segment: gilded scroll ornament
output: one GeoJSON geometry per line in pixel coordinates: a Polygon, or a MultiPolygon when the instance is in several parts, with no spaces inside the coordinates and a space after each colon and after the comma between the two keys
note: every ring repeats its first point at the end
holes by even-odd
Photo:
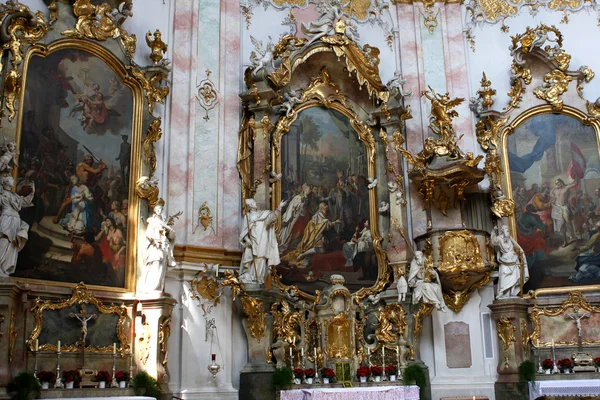
{"type": "Polygon", "coordinates": [[[561,111],[564,103],[560,97],[568,88],[569,83],[573,80],[571,77],[566,75],[563,71],[556,69],[544,75],[544,82],[540,88],[536,88],[533,92],[535,96],[550,103],[554,111],[561,111]]]}
{"type": "Polygon", "coordinates": [[[253,154],[255,135],[255,119],[253,114],[251,114],[245,109],[243,113],[241,126],[238,135],[238,149],[237,164],[238,172],[241,178],[242,194],[242,203],[245,204],[245,200],[248,199],[253,198],[256,189],[253,182],[253,154]]]}
{"type": "Polygon", "coordinates": [[[158,117],[153,120],[148,129],[145,137],[143,141],[144,161],[148,166],[150,170],[150,179],[153,176],[157,166],[157,160],[155,152],[155,143],[162,138],[162,134],[161,123],[161,119],[162,118],[158,117]]]}
{"type": "Polygon", "coordinates": [[[202,226],[204,231],[205,231],[210,227],[214,234],[215,231],[212,225],[213,217],[211,211],[206,202],[204,202],[198,210],[197,225],[194,229],[193,234],[198,227],[202,226]]]}
{"type": "Polygon", "coordinates": [[[245,295],[245,285],[239,280],[238,275],[230,270],[225,270],[224,274],[225,278],[221,283],[222,287],[230,286],[232,291],[232,298],[234,302],[239,295],[245,295]]]}
{"type": "Polygon", "coordinates": [[[162,321],[159,325],[159,329],[158,338],[162,359],[161,363],[166,369],[168,362],[168,347],[167,349],[168,340],[171,334],[171,326],[170,328],[171,320],[171,316],[167,316],[163,317],[162,321]]]}
{"type": "MultiPolygon", "coordinates": [[[[214,277],[210,276],[210,278],[206,273],[196,277],[190,282],[190,287],[191,299],[200,300],[201,307],[205,316],[210,313],[211,309],[219,304],[222,292],[222,288],[214,277]]],[[[217,268],[218,270],[218,263],[217,268]]]]}
{"type": "Polygon", "coordinates": [[[61,32],[65,36],[70,37],[94,39],[101,41],[105,41],[110,38],[117,39],[120,35],[120,30],[117,24],[117,21],[113,12],[113,7],[107,3],[103,3],[97,6],[93,5],[90,0],[76,0],[73,6],[73,12],[78,19],[74,28],[61,32]]]}
{"type": "MultiPolygon", "coordinates": [[[[422,330],[423,324],[423,318],[430,316],[434,309],[436,305],[428,303],[422,303],[420,308],[414,316],[413,340],[417,341],[420,334],[422,330]]],[[[410,359],[414,359],[414,356],[410,359]]]]}
{"type": "Polygon", "coordinates": [[[151,329],[149,323],[145,319],[145,314],[144,316],[144,321],[142,324],[142,328],[138,342],[137,346],[139,350],[140,357],[140,361],[141,361],[143,365],[146,365],[149,359],[152,335],[151,329]]]}
{"type": "Polygon", "coordinates": [[[135,34],[129,35],[126,30],[121,29],[121,33],[120,38],[128,58],[131,61],[135,54],[137,45],[137,38],[135,34]]]}
{"type": "Polygon", "coordinates": [[[244,293],[240,298],[242,308],[247,316],[248,325],[252,336],[254,338],[260,343],[260,341],[263,337],[265,332],[266,326],[265,314],[263,312],[263,302],[244,293]]]}
{"type": "Polygon", "coordinates": [[[504,367],[505,369],[509,367],[509,350],[511,346],[516,340],[514,335],[517,329],[506,316],[502,316],[497,322],[497,326],[498,336],[502,341],[504,356],[504,367]]]}
{"type": "Polygon", "coordinates": [[[12,362],[14,355],[14,346],[15,348],[17,334],[15,326],[15,313],[14,308],[12,311],[11,309],[11,314],[9,326],[9,363],[12,362]]]}
{"type": "Polygon", "coordinates": [[[401,305],[397,303],[393,304],[390,304],[380,311],[377,317],[379,325],[376,329],[375,334],[378,341],[384,343],[396,343],[398,335],[402,335],[407,324],[405,318],[405,312],[401,305]]]}
{"type": "Polygon", "coordinates": [[[132,75],[142,86],[146,94],[146,98],[148,102],[148,108],[150,113],[153,113],[156,103],[164,104],[165,99],[170,92],[169,86],[163,84],[166,79],[166,70],[162,70],[165,68],[155,67],[160,70],[153,70],[147,73],[139,69],[135,66],[126,66],[126,68],[132,75]]]}
{"type": "Polygon", "coordinates": [[[273,317],[273,340],[281,340],[285,341],[291,345],[295,345],[299,336],[296,331],[296,327],[300,324],[302,317],[301,312],[296,312],[294,313],[286,300],[283,300],[273,303],[270,313],[273,317]]]}
{"type": "Polygon", "coordinates": [[[148,201],[148,206],[151,211],[154,207],[158,204],[159,199],[159,195],[158,180],[156,177],[150,178],[146,176],[142,176],[136,183],[136,188],[135,186],[136,193],[140,198],[148,201]]]}
{"type": "Polygon", "coordinates": [[[161,31],[157,29],[154,33],[154,37],[152,40],[152,34],[149,30],[146,35],[146,42],[151,51],[149,58],[153,61],[155,65],[159,63],[163,58],[163,54],[166,54],[168,48],[167,44],[162,41],[162,36],[161,31]]]}

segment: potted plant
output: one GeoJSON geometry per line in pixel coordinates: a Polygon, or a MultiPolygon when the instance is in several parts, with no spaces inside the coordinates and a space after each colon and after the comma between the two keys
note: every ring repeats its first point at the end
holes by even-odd
{"type": "Polygon", "coordinates": [[[311,368],[304,370],[304,374],[306,381],[308,384],[312,384],[315,374],[315,370],[311,368]]]}
{"type": "Polygon", "coordinates": [[[329,384],[329,383],[334,381],[336,377],[336,375],[333,369],[329,368],[325,368],[322,370],[323,382],[325,384],[329,384]]]}
{"type": "Polygon", "coordinates": [[[558,368],[560,369],[562,373],[566,373],[566,374],[570,373],[570,371],[573,365],[570,359],[569,358],[566,358],[559,360],[557,363],[558,368]]]}
{"type": "Polygon", "coordinates": [[[362,366],[357,369],[357,376],[360,380],[361,383],[365,383],[367,381],[367,377],[368,377],[370,373],[370,369],[369,368],[365,366],[362,366]]]}
{"type": "Polygon", "coordinates": [[[405,385],[415,384],[419,386],[421,399],[425,398],[425,390],[427,382],[427,377],[423,368],[418,364],[414,363],[404,368],[403,373],[403,380],[405,385]]]}
{"type": "Polygon", "coordinates": [[[385,367],[385,371],[388,376],[390,381],[396,381],[397,371],[397,367],[394,365],[389,365],[385,367]]]}
{"type": "Polygon", "coordinates": [[[287,367],[281,368],[276,368],[271,379],[271,385],[274,390],[278,387],[284,388],[289,387],[294,381],[294,372],[291,368],[287,367]]]}
{"type": "Polygon", "coordinates": [[[118,371],[115,375],[115,380],[119,383],[119,387],[122,388],[126,388],[127,384],[127,382],[129,379],[129,373],[125,371],[118,371]]]}
{"type": "Polygon", "coordinates": [[[375,382],[379,382],[381,381],[381,377],[383,374],[383,368],[380,366],[372,366],[370,370],[371,374],[374,378],[375,382]]]}
{"type": "Polygon", "coordinates": [[[134,391],[137,396],[142,396],[153,397],[157,399],[159,398],[161,393],[160,388],[156,379],[150,375],[145,371],[140,371],[134,376],[132,380],[132,384],[134,391]]]}
{"type": "Polygon", "coordinates": [[[7,387],[7,392],[10,396],[11,399],[20,400],[27,400],[35,398],[39,396],[41,387],[40,383],[34,374],[28,372],[24,372],[18,374],[14,379],[7,387]]]}
{"type": "Polygon", "coordinates": [[[542,368],[544,369],[545,373],[546,374],[550,374],[552,369],[553,369],[554,365],[553,361],[550,359],[546,359],[542,361],[542,368]]]}
{"type": "Polygon", "coordinates": [[[294,383],[297,384],[301,384],[302,380],[304,376],[304,370],[300,368],[296,368],[293,370],[294,378],[294,383]]]}
{"type": "Polygon", "coordinates": [[[595,359],[594,357],[594,362],[596,367],[597,367],[599,373],[600,371],[600,357],[596,357],[595,359]]]}
{"type": "Polygon", "coordinates": [[[74,388],[77,385],[81,382],[81,378],[80,373],[78,370],[66,370],[62,372],[62,380],[65,384],[65,388],[70,389],[74,388]]]}
{"type": "Polygon", "coordinates": [[[98,387],[101,388],[106,388],[106,384],[111,382],[112,379],[108,371],[104,370],[101,370],[96,373],[94,380],[98,383],[98,387]]]}
{"type": "Polygon", "coordinates": [[[56,381],[56,373],[49,371],[40,371],[37,375],[38,378],[41,384],[41,388],[44,389],[49,389],[50,385],[54,385],[56,381]]]}

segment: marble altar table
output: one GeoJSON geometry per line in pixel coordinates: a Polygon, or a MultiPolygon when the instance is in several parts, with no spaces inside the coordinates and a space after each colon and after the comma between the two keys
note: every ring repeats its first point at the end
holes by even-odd
{"type": "Polygon", "coordinates": [[[374,386],[372,387],[332,388],[301,389],[287,390],[281,390],[281,400],[376,400],[419,400],[419,386],[374,386]]]}
{"type": "Polygon", "coordinates": [[[529,394],[530,400],[533,400],[540,396],[596,396],[600,395],[600,379],[581,379],[577,380],[573,379],[567,380],[548,380],[532,382],[529,382],[529,394]]]}

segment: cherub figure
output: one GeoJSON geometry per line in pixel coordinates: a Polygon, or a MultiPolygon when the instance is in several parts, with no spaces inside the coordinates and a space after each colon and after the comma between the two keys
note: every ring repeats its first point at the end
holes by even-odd
{"type": "Polygon", "coordinates": [[[391,80],[387,82],[388,91],[392,97],[405,97],[410,96],[413,92],[406,92],[403,90],[403,86],[406,82],[406,78],[403,78],[400,71],[395,71],[394,76],[391,80]]]}
{"type": "Polygon", "coordinates": [[[458,116],[458,113],[453,108],[461,104],[464,100],[464,98],[460,98],[450,99],[449,93],[441,94],[436,93],[429,85],[429,91],[422,91],[421,95],[424,96],[431,101],[430,129],[436,134],[440,136],[441,139],[445,144],[454,140],[454,132],[452,126],[452,119],[458,116]]]}
{"type": "Polygon", "coordinates": [[[13,168],[17,166],[16,157],[18,154],[17,146],[15,141],[11,141],[7,142],[4,136],[2,145],[0,145],[0,149],[3,153],[0,157],[0,172],[12,172],[13,168]]]}
{"type": "Polygon", "coordinates": [[[296,104],[303,102],[301,98],[301,90],[291,90],[284,94],[283,99],[284,100],[280,106],[279,112],[285,111],[285,115],[289,118],[296,104]]]}
{"type": "Polygon", "coordinates": [[[162,36],[161,32],[157,29],[154,34],[154,38],[155,39],[151,40],[152,34],[149,30],[146,35],[146,41],[147,45],[151,48],[151,53],[150,58],[154,63],[155,65],[159,63],[163,58],[163,54],[167,52],[168,48],[167,44],[162,41],[162,36]]]}
{"type": "Polygon", "coordinates": [[[274,53],[274,46],[271,35],[265,47],[262,42],[255,38],[251,34],[250,38],[255,48],[251,53],[250,58],[253,68],[253,75],[257,75],[261,69],[265,69],[270,64],[273,69],[275,69],[273,51],[274,53]]]}
{"type": "Polygon", "coordinates": [[[324,36],[331,36],[335,34],[338,21],[343,18],[344,14],[343,10],[349,3],[342,4],[342,2],[338,0],[334,0],[330,2],[326,1],[322,1],[317,4],[317,11],[321,12],[320,17],[315,22],[303,23],[301,27],[303,33],[311,39],[305,44],[307,46],[324,36]]]}

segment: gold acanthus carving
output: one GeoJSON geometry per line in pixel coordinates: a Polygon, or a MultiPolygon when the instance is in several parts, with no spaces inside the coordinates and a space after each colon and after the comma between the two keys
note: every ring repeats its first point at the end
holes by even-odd
{"type": "Polygon", "coordinates": [[[529,347],[528,347],[530,340],[530,336],[528,331],[527,322],[525,319],[520,319],[521,333],[523,348],[525,352],[529,352],[529,347]]]}
{"type": "Polygon", "coordinates": [[[544,75],[544,84],[539,88],[537,88],[533,91],[534,95],[540,99],[545,100],[552,105],[553,111],[561,111],[563,106],[563,101],[559,98],[568,88],[569,83],[573,80],[571,77],[566,75],[563,71],[556,69],[544,75]]]}
{"type": "Polygon", "coordinates": [[[157,160],[155,150],[155,143],[161,139],[162,135],[161,122],[161,117],[156,117],[158,118],[154,118],[147,131],[143,143],[144,157],[144,161],[148,166],[150,170],[150,179],[154,174],[157,167],[157,160]]]}
{"type": "Polygon", "coordinates": [[[422,303],[420,308],[414,316],[414,324],[413,337],[413,341],[417,341],[420,334],[422,330],[423,325],[423,318],[430,316],[435,306],[429,303],[422,303]]]}
{"type": "MultiPolygon", "coordinates": [[[[220,304],[221,290],[218,281],[207,276],[203,275],[199,280],[196,276],[190,283],[191,298],[197,300],[201,298],[208,303],[210,309],[220,304]]],[[[200,303],[205,315],[209,312],[204,303],[200,303]]]]}
{"type": "MultiPolygon", "coordinates": [[[[16,1],[9,0],[4,5],[0,5],[0,19],[2,27],[2,31],[7,33],[8,37],[2,37],[2,53],[10,52],[11,71],[6,72],[4,78],[5,106],[9,113],[8,118],[9,122],[13,120],[16,115],[16,108],[15,103],[21,92],[22,88],[22,78],[19,71],[23,58],[23,49],[25,44],[33,44],[41,39],[47,34],[49,27],[42,12],[38,11],[34,14],[28,7],[16,1]]],[[[3,60],[0,60],[0,70],[4,69],[3,60]]]]}
{"type": "Polygon", "coordinates": [[[401,305],[397,303],[393,304],[390,304],[380,311],[377,317],[379,323],[375,333],[375,335],[378,341],[384,343],[396,343],[398,334],[402,336],[407,324],[405,318],[405,312],[401,305]]]}
{"type": "Polygon", "coordinates": [[[266,327],[265,315],[263,312],[263,302],[246,294],[240,297],[240,299],[243,309],[247,316],[248,324],[252,337],[256,339],[259,344],[264,335],[266,327]]]}
{"type": "Polygon", "coordinates": [[[15,321],[16,321],[14,308],[13,310],[12,308],[9,326],[9,363],[13,361],[14,353],[14,349],[16,342],[17,332],[15,326],[15,321]]]}
{"type": "Polygon", "coordinates": [[[232,295],[232,300],[235,301],[238,296],[245,295],[245,290],[246,292],[245,286],[239,279],[238,274],[229,270],[225,270],[224,275],[225,279],[221,282],[221,286],[225,287],[227,286],[231,287],[232,295]]]}
{"type": "Polygon", "coordinates": [[[161,363],[166,369],[168,362],[168,347],[167,349],[168,340],[171,334],[171,326],[170,328],[171,320],[171,316],[165,316],[162,321],[159,325],[159,330],[158,337],[161,355],[162,355],[162,359],[161,363]]]}
{"type": "Polygon", "coordinates": [[[270,313],[273,317],[273,339],[285,341],[294,347],[296,343],[298,335],[296,331],[296,327],[299,326],[303,315],[299,312],[294,313],[286,300],[282,300],[277,302],[273,303],[270,313]]]}
{"type": "Polygon", "coordinates": [[[156,178],[151,179],[146,176],[142,176],[136,183],[136,188],[135,186],[136,193],[140,198],[148,201],[148,206],[151,211],[158,203],[159,199],[159,193],[158,182],[156,178]]]}
{"type": "Polygon", "coordinates": [[[115,39],[119,37],[121,32],[112,13],[114,8],[107,3],[103,3],[97,6],[93,5],[90,0],[76,0],[73,6],[73,12],[78,19],[74,28],[61,32],[65,36],[70,37],[94,39],[101,41],[105,41],[111,38],[115,39]]]}
{"type": "Polygon", "coordinates": [[[151,115],[153,113],[156,103],[164,104],[165,99],[170,92],[169,86],[162,84],[166,79],[166,70],[154,70],[160,67],[153,67],[153,71],[145,72],[137,68],[134,64],[133,66],[126,66],[126,68],[136,80],[140,83],[146,94],[146,98],[148,102],[148,109],[151,115]]]}
{"type": "Polygon", "coordinates": [[[143,365],[146,365],[149,359],[152,336],[151,328],[148,322],[145,320],[146,316],[144,315],[140,337],[138,339],[138,343],[137,345],[139,349],[140,359],[143,365]]]}
{"type": "MultiPolygon", "coordinates": [[[[540,341],[541,333],[541,316],[552,317],[556,317],[560,316],[562,322],[567,321],[564,317],[569,309],[580,310],[591,313],[600,313],[600,307],[591,305],[579,291],[575,291],[570,293],[568,298],[557,308],[550,308],[534,306],[530,314],[530,318],[534,329],[530,337],[532,345],[539,348],[552,346],[552,342],[540,341]]],[[[573,340],[567,341],[555,341],[554,346],[571,346],[579,344],[576,336],[573,340]]],[[[582,338],[582,344],[587,345],[600,345],[600,341],[593,341],[582,338]]]]}
{"type": "Polygon", "coordinates": [[[154,64],[158,64],[163,58],[163,54],[167,52],[168,48],[167,44],[162,41],[162,36],[161,31],[157,29],[154,33],[154,37],[152,40],[152,34],[149,30],[146,35],[146,42],[148,46],[151,50],[151,53],[149,57],[154,63],[154,64]]]}
{"type": "MultiPolygon", "coordinates": [[[[43,313],[47,310],[60,310],[74,305],[91,304],[95,306],[101,314],[116,314],[118,317],[116,334],[120,345],[118,351],[122,357],[131,352],[131,347],[128,341],[125,331],[125,325],[128,318],[127,309],[124,305],[118,306],[114,305],[106,306],[93,296],[93,295],[82,281],[72,289],[72,293],[71,298],[55,303],[50,300],[43,301],[39,298],[36,299],[31,310],[35,321],[35,325],[29,338],[26,343],[30,351],[35,351],[35,342],[38,338],[41,332],[43,325],[43,313]]],[[[95,347],[91,346],[86,347],[87,352],[105,353],[112,352],[114,346],[95,347]]],[[[66,345],[61,346],[61,352],[75,352],[80,351],[81,341],[73,345],[66,345]]],[[[39,351],[49,351],[54,352],[58,350],[56,344],[48,344],[44,343],[39,345],[39,351]]]]}
{"type": "Polygon", "coordinates": [[[504,367],[505,369],[509,367],[509,350],[512,345],[516,342],[515,336],[516,328],[506,316],[501,316],[497,322],[498,337],[501,339],[503,347],[504,359],[504,367]]]}

